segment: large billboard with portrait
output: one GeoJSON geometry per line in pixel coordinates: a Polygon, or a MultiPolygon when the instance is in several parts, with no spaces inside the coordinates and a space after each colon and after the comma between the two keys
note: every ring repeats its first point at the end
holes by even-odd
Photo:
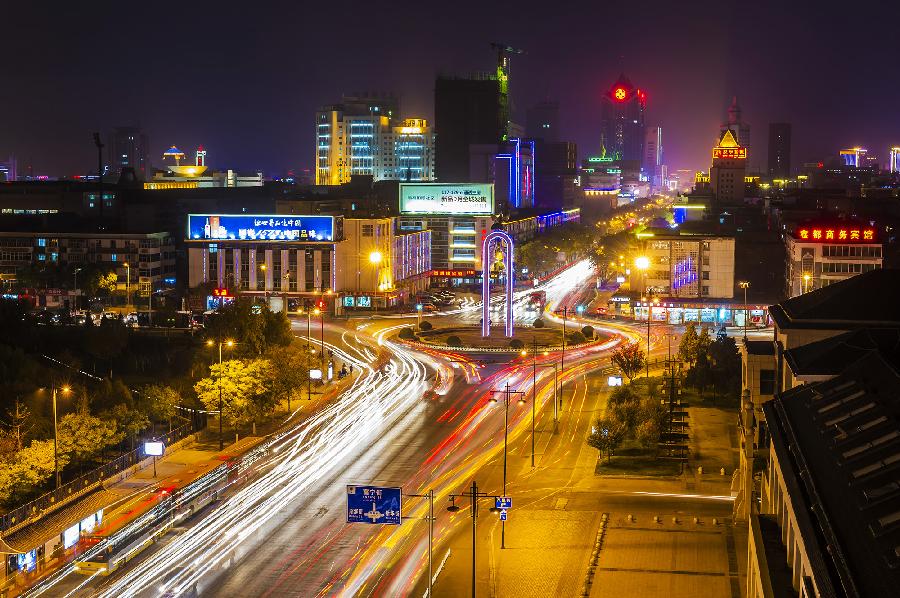
{"type": "Polygon", "coordinates": [[[494,184],[468,183],[400,183],[400,203],[399,208],[401,214],[436,215],[481,215],[486,216],[494,213],[494,184]]]}
{"type": "Polygon", "coordinates": [[[291,241],[326,242],[335,240],[334,217],[318,215],[283,215],[211,214],[189,214],[188,220],[187,240],[226,240],[249,241],[291,241]]]}

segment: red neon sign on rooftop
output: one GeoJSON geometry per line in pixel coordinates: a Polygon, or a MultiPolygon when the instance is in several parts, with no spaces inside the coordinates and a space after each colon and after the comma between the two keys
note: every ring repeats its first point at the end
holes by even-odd
{"type": "Polygon", "coordinates": [[[875,242],[875,229],[870,227],[832,227],[811,226],[798,228],[795,232],[795,237],[798,241],[817,242],[835,242],[840,243],[871,242],[875,242]]]}

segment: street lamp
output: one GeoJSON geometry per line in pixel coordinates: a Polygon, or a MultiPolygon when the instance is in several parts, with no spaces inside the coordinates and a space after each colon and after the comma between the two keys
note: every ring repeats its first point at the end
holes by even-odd
{"type": "Polygon", "coordinates": [[[745,341],[747,338],[747,327],[749,316],[749,310],[747,300],[747,293],[750,286],[750,281],[740,281],[738,286],[744,290],[744,334],[743,334],[745,341]]]}
{"type": "MultiPolygon", "coordinates": [[[[54,385],[51,390],[52,406],[54,425],[54,461],[55,483],[56,490],[60,487],[60,473],[58,459],[58,429],[57,406],[57,389],[54,385]]],[[[68,394],[71,390],[68,385],[64,385],[60,389],[64,394],[68,394]]]]}
{"type": "Polygon", "coordinates": [[[222,350],[223,344],[228,348],[232,348],[235,344],[234,340],[214,341],[210,339],[206,344],[211,347],[217,344],[218,346],[219,370],[218,380],[219,400],[219,407],[218,411],[219,423],[219,451],[223,450],[224,446],[223,439],[223,429],[222,425],[223,415],[223,404],[221,380],[222,380],[222,350]]]}
{"type": "Polygon", "coordinates": [[[424,307],[422,303],[418,303],[417,305],[416,303],[417,319],[417,325],[420,329],[421,325],[421,320],[423,308],[424,307]]]}
{"type": "Polygon", "coordinates": [[[124,266],[126,269],[126,309],[128,309],[130,305],[130,264],[125,261],[124,266]]]}
{"type": "MultiPolygon", "coordinates": [[[[263,275],[263,283],[264,297],[264,301],[268,306],[268,290],[266,282],[266,276],[265,276],[267,269],[267,265],[264,263],[259,266],[259,268],[263,275]]],[[[258,287],[258,280],[257,282],[257,289],[258,287]]]]}
{"type": "MultiPolygon", "coordinates": [[[[507,459],[508,437],[508,412],[512,394],[516,394],[521,395],[518,401],[519,406],[525,403],[523,391],[514,391],[509,388],[508,382],[503,390],[493,390],[490,399],[490,403],[498,403],[494,393],[503,393],[505,409],[504,442],[503,467],[503,496],[506,496],[507,480],[507,459]]],[[[503,520],[501,530],[501,549],[505,549],[505,520],[503,520]]]]}
{"type": "MultiPolygon", "coordinates": [[[[472,527],[472,555],[471,578],[471,592],[472,598],[476,597],[476,548],[477,526],[478,502],[481,499],[494,499],[496,505],[497,496],[480,492],[474,479],[469,492],[462,494],[451,494],[448,496],[451,502],[446,510],[453,513],[458,512],[460,508],[455,501],[456,498],[469,498],[471,507],[472,527]]],[[[490,511],[496,511],[496,508],[491,508],[490,511]]],[[[428,598],[432,598],[430,592],[428,598]]]]}
{"type": "MultiPolygon", "coordinates": [[[[380,251],[376,250],[370,253],[368,257],[369,262],[375,267],[375,283],[373,288],[376,299],[377,297],[377,292],[381,290],[380,275],[380,265],[383,259],[383,255],[380,251]]],[[[377,310],[377,301],[373,307],[373,310],[377,310]]]]}
{"type": "Polygon", "coordinates": [[[802,278],[804,283],[803,289],[803,293],[809,292],[809,284],[812,278],[810,274],[808,273],[804,273],[802,278]]]}
{"type": "Polygon", "coordinates": [[[81,268],[76,268],[74,271],[74,292],[75,290],[74,301],[75,310],[77,313],[78,307],[78,290],[77,277],[78,273],[83,269],[81,268]]]}

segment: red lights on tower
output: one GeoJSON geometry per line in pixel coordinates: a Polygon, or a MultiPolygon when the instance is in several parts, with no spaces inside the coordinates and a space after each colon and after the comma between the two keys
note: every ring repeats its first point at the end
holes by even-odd
{"type": "Polygon", "coordinates": [[[619,86],[614,89],[613,94],[614,97],[617,101],[622,102],[626,100],[627,96],[627,91],[623,86],[619,86]]]}

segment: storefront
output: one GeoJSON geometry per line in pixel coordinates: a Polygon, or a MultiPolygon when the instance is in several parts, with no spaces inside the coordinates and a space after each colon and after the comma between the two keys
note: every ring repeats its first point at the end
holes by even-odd
{"type": "Polygon", "coordinates": [[[669,300],[651,303],[644,301],[636,301],[633,310],[635,320],[646,321],[648,317],[648,309],[652,322],[666,323],[674,325],[680,325],[692,322],[700,324],[733,326],[742,327],[767,327],[769,318],[767,306],[755,305],[750,305],[748,311],[743,305],[723,302],[712,302],[706,303],[669,300]]]}

